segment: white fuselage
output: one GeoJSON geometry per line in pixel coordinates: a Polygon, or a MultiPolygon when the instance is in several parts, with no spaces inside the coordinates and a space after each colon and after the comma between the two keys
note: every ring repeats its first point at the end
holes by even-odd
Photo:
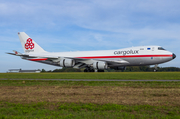
{"type": "Polygon", "coordinates": [[[86,51],[68,52],[61,52],[53,53],[48,52],[37,54],[32,53],[34,57],[36,54],[37,56],[46,57],[69,57],[85,59],[90,59],[84,63],[86,63],[90,64],[95,61],[93,60],[108,61],[112,61],[117,62],[123,60],[124,60],[130,63],[111,63],[108,65],[112,67],[115,66],[131,66],[150,65],[158,64],[162,63],[167,62],[173,59],[173,53],[170,52],[165,50],[159,50],[160,46],[143,46],[139,47],[134,47],[121,49],[115,50],[111,50],[93,51],[86,51]]]}

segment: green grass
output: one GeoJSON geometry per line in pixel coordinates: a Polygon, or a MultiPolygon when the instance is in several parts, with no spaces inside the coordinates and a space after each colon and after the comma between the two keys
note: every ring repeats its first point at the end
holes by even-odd
{"type": "Polygon", "coordinates": [[[168,88],[180,88],[180,82],[160,82],[156,81],[152,82],[124,82],[108,81],[51,81],[35,80],[0,80],[0,86],[110,86],[127,87],[142,87],[148,88],[146,87],[168,88]]]}
{"type": "Polygon", "coordinates": [[[0,79],[154,79],[158,80],[162,79],[167,80],[165,79],[169,80],[173,79],[180,80],[180,72],[113,72],[95,73],[86,73],[80,72],[82,73],[0,73],[0,79]]]}
{"type": "Polygon", "coordinates": [[[90,103],[86,104],[78,103],[80,104],[70,103],[59,103],[41,102],[34,104],[35,103],[27,104],[19,104],[13,103],[1,102],[0,105],[0,118],[4,119],[9,118],[44,118],[48,119],[53,118],[58,118],[71,119],[69,118],[78,119],[97,119],[104,118],[109,119],[107,118],[120,119],[125,119],[129,118],[133,119],[137,119],[141,118],[141,119],[162,118],[167,119],[172,118],[172,119],[176,118],[180,118],[180,108],[178,107],[157,106],[141,105],[132,105],[134,106],[127,105],[107,104],[100,105],[98,104],[92,104],[90,103]]]}
{"type": "MultiPolygon", "coordinates": [[[[170,119],[180,119],[180,109],[179,105],[175,106],[167,106],[158,105],[160,106],[146,105],[130,105],[108,104],[76,103],[70,103],[38,102],[26,103],[25,101],[20,103],[4,101],[0,101],[0,119],[24,118],[26,119],[37,118],[50,119],[54,118],[71,119],[71,118],[76,119],[99,119],[103,118],[108,119],[112,118],[115,119],[128,119],[149,119],[153,118],[170,119]]],[[[126,72],[122,72],[118,73],[45,73],[31,74],[3,73],[0,74],[0,79],[180,79],[180,73],[178,72],[132,72],[134,73],[126,72]]],[[[159,81],[151,82],[130,82],[98,81],[53,81],[31,80],[0,80],[0,86],[24,86],[22,87],[31,86],[90,86],[110,86],[127,87],[156,88],[180,88],[180,82],[157,82],[159,81]]]]}

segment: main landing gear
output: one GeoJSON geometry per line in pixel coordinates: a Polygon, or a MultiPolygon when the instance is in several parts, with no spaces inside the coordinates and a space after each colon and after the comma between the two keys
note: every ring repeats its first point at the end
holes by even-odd
{"type": "Polygon", "coordinates": [[[104,72],[104,70],[97,70],[97,72],[104,72]]]}
{"type": "Polygon", "coordinates": [[[84,72],[95,72],[95,70],[89,67],[88,66],[85,70],[84,68],[84,72]]]}
{"type": "Polygon", "coordinates": [[[84,69],[84,72],[104,72],[104,70],[94,70],[94,69],[90,67],[86,67],[86,69],[84,69]]]}

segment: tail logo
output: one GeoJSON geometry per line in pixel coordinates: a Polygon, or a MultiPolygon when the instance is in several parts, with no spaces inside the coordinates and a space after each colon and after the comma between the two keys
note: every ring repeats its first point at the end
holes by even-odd
{"type": "Polygon", "coordinates": [[[26,44],[25,45],[25,49],[29,50],[27,49],[33,49],[34,47],[34,43],[33,43],[31,38],[28,38],[26,44]]]}

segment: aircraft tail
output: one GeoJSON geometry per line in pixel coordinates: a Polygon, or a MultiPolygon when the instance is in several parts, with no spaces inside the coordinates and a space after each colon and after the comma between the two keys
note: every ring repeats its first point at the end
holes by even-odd
{"type": "Polygon", "coordinates": [[[33,40],[24,32],[18,32],[18,35],[24,51],[26,53],[36,53],[47,52],[42,48],[33,40]]]}

